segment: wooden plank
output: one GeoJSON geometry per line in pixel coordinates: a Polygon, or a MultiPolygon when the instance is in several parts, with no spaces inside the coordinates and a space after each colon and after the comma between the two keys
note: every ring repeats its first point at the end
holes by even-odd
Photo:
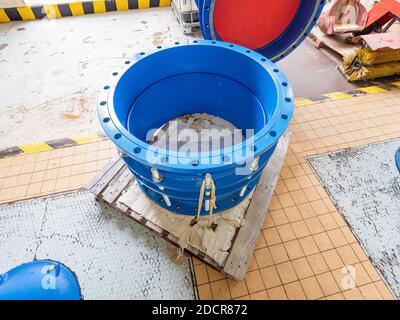
{"type": "Polygon", "coordinates": [[[225,265],[223,272],[238,281],[243,280],[247,271],[251,256],[252,256],[256,243],[258,237],[268,209],[270,204],[277,181],[289,144],[291,134],[288,130],[280,140],[274,153],[263,172],[262,176],[253,196],[245,217],[245,225],[240,228],[225,265]]]}
{"type": "Polygon", "coordinates": [[[85,188],[87,189],[97,196],[106,188],[109,183],[115,176],[123,167],[125,163],[124,162],[121,158],[116,159],[118,160],[111,160],[109,164],[96,176],[97,180],[93,179],[93,182],[89,183],[87,187],[85,188]]]}
{"type": "Polygon", "coordinates": [[[161,236],[165,233],[164,229],[163,229],[160,227],[156,225],[152,222],[148,220],[147,219],[145,225],[150,229],[157,233],[157,234],[161,236]]]}
{"type": "Polygon", "coordinates": [[[131,210],[130,209],[129,215],[132,219],[136,220],[138,223],[143,224],[142,221],[145,220],[142,216],[139,215],[135,212],[131,210]]]}
{"type": "MultiPolygon", "coordinates": [[[[204,259],[204,262],[211,266],[215,269],[221,272],[223,272],[223,268],[216,263],[213,259],[208,256],[204,256],[203,261],[204,259]]],[[[230,276],[229,274],[228,276],[230,276]]]]}
{"type": "Polygon", "coordinates": [[[121,211],[126,215],[129,210],[130,210],[129,207],[128,207],[125,205],[121,203],[116,202],[115,204],[114,204],[116,208],[117,208],[121,211]]]}
{"type": "MultiPolygon", "coordinates": [[[[178,244],[179,239],[174,236],[145,218],[139,215],[133,211],[123,204],[116,202],[111,203],[107,203],[108,206],[127,216],[135,221],[152,232],[159,236],[173,245],[177,248],[180,248],[178,244]]],[[[185,253],[194,256],[222,273],[222,268],[217,266],[213,260],[209,258],[204,256],[199,250],[189,245],[187,249],[184,250],[185,253]]]]}
{"type": "Polygon", "coordinates": [[[307,40],[314,44],[314,46],[322,52],[332,61],[337,65],[341,65],[343,61],[343,57],[339,54],[330,48],[326,46],[325,46],[323,42],[317,38],[309,36],[307,40]]]}
{"type": "Polygon", "coordinates": [[[130,171],[125,165],[120,171],[116,177],[116,178],[112,180],[102,193],[102,197],[106,202],[111,203],[115,201],[121,193],[133,179],[133,175],[130,171]]]}
{"type": "Polygon", "coordinates": [[[169,233],[166,238],[171,241],[177,243],[179,240],[179,238],[178,238],[172,234],[169,233]]]}
{"type": "Polygon", "coordinates": [[[316,47],[321,48],[323,44],[324,46],[329,48],[339,54],[343,58],[355,53],[353,52],[362,46],[359,44],[350,44],[345,42],[346,35],[335,35],[329,36],[322,33],[316,26],[311,32],[311,36],[315,38],[316,47]]]}

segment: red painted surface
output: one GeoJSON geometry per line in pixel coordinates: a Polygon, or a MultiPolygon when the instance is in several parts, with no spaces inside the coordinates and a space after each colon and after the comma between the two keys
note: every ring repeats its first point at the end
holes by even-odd
{"type": "Polygon", "coordinates": [[[242,45],[252,49],[258,49],[263,47],[270,43],[277,38],[287,29],[297,12],[302,0],[253,0],[249,1],[237,0],[218,0],[216,3],[214,21],[216,30],[222,40],[242,45]]]}
{"type": "Polygon", "coordinates": [[[370,10],[367,23],[366,28],[372,25],[373,23],[378,22],[382,26],[388,22],[395,17],[400,17],[400,2],[397,0],[380,0],[380,2],[376,3],[374,7],[370,10]]]}

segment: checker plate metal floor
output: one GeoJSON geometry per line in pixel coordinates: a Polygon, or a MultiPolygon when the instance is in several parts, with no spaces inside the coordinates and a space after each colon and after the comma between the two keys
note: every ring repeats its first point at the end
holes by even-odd
{"type": "Polygon", "coordinates": [[[400,175],[395,162],[395,153],[400,145],[400,140],[387,141],[362,147],[311,157],[309,161],[340,212],[341,212],[349,224],[353,232],[378,268],[396,295],[400,299],[400,175]]]}
{"type": "Polygon", "coordinates": [[[0,274],[20,264],[37,259],[50,259],[62,262],[72,269],[78,277],[84,299],[194,299],[195,295],[190,262],[177,266],[168,257],[161,239],[155,236],[143,227],[96,202],[94,196],[85,190],[50,197],[30,200],[0,206],[0,274]]]}

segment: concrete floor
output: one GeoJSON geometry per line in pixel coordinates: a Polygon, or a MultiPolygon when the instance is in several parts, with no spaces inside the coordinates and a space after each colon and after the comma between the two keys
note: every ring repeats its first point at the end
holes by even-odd
{"type": "MultiPolygon", "coordinates": [[[[154,8],[145,10],[133,10],[122,12],[112,12],[102,15],[91,15],[53,20],[48,20],[0,24],[0,68],[2,75],[0,82],[0,149],[21,144],[101,131],[96,116],[98,91],[107,81],[112,72],[121,66],[124,60],[135,53],[162,44],[186,38],[178,24],[170,8],[154,8]]],[[[347,90],[353,88],[337,72],[333,63],[306,41],[288,58],[279,63],[291,81],[297,97],[311,97],[334,91],[347,90]]]]}
{"type": "Polygon", "coordinates": [[[278,63],[278,64],[285,73],[293,87],[295,96],[300,97],[316,97],[328,92],[343,91],[351,90],[361,85],[349,83],[337,70],[336,67],[337,65],[324,54],[315,48],[311,41],[306,40],[293,53],[283,60],[278,63]]]}
{"type": "Polygon", "coordinates": [[[0,3],[0,8],[5,8],[21,6],[26,5],[24,4],[28,3],[22,0],[1,0],[0,3]]]}
{"type": "Polygon", "coordinates": [[[107,81],[113,71],[123,65],[124,59],[138,52],[167,42],[171,42],[184,38],[180,28],[169,8],[163,9],[154,8],[146,10],[134,10],[123,12],[111,12],[104,15],[91,15],[53,20],[8,23],[0,25],[0,68],[2,72],[0,87],[1,100],[0,105],[0,148],[18,144],[100,131],[96,115],[97,98],[99,90],[107,81]]]}

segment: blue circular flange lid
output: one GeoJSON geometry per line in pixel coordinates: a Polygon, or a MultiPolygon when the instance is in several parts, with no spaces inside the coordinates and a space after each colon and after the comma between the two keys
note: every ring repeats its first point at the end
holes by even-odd
{"type": "Polygon", "coordinates": [[[205,39],[214,40],[219,40],[241,45],[257,51],[272,61],[275,62],[283,58],[293,51],[306,37],[316,23],[325,3],[325,0],[254,0],[250,1],[234,0],[196,0],[199,8],[201,29],[205,39]]]}
{"type": "Polygon", "coordinates": [[[4,274],[0,274],[0,300],[81,300],[81,291],[76,276],[71,270],[64,265],[58,262],[46,260],[36,261],[23,264],[11,270],[4,274]]]}
{"type": "Polygon", "coordinates": [[[396,164],[399,171],[400,171],[400,148],[399,148],[396,153],[395,158],[396,164]]]}

